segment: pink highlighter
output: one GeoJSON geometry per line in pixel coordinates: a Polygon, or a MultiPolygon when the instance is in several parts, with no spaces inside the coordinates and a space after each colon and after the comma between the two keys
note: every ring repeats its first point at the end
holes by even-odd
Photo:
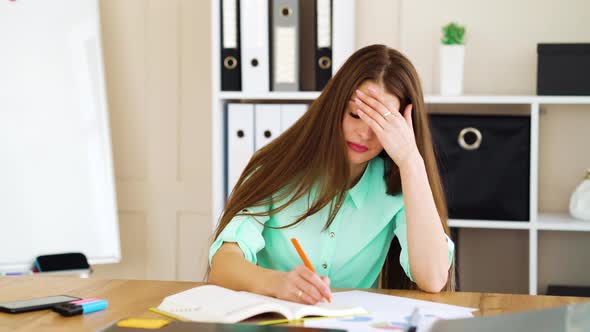
{"type": "Polygon", "coordinates": [[[90,298],[86,299],[83,299],[69,302],[69,303],[79,305],[86,303],[89,303],[102,300],[103,299],[97,298],[90,298]]]}
{"type": "Polygon", "coordinates": [[[106,309],[108,305],[108,301],[103,299],[95,298],[89,298],[87,299],[76,300],[74,301],[54,306],[53,311],[57,312],[63,316],[73,316],[82,314],[86,314],[106,309]]]}

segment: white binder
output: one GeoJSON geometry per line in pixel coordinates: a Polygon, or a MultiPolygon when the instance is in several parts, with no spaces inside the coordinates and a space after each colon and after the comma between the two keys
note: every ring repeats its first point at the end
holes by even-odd
{"type": "Polygon", "coordinates": [[[355,16],[355,6],[356,0],[333,0],[332,17],[332,73],[334,76],[340,67],[355,50],[355,24],[354,20],[355,16]]]}
{"type": "Polygon", "coordinates": [[[281,104],[256,104],[255,109],[255,149],[258,150],[280,135],[281,129],[281,104]]]}
{"type": "Polygon", "coordinates": [[[304,104],[282,104],[281,107],[281,132],[285,131],[290,127],[304,114],[308,107],[308,105],[304,104]]]}
{"type": "Polygon", "coordinates": [[[269,92],[269,25],[269,8],[267,0],[240,0],[240,30],[242,69],[242,91],[247,92],[269,92]]]}
{"type": "Polygon", "coordinates": [[[229,195],[254,152],[254,104],[234,104],[230,103],[227,107],[228,116],[227,117],[227,180],[227,195],[229,195]]]}

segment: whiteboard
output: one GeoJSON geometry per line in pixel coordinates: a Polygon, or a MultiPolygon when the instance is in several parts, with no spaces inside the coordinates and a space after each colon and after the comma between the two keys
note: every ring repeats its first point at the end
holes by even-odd
{"type": "Polygon", "coordinates": [[[100,32],[98,0],[0,0],[0,271],[29,269],[37,255],[70,252],[83,252],[92,264],[120,262],[120,246],[111,147],[100,32]]]}

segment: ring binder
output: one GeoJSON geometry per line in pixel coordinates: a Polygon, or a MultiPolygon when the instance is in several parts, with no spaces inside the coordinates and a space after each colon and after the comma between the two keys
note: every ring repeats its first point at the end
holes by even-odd
{"type": "Polygon", "coordinates": [[[281,129],[281,113],[280,104],[256,104],[254,114],[255,142],[255,150],[258,150],[279,136],[281,129]]]}
{"type": "Polygon", "coordinates": [[[317,36],[316,49],[316,89],[320,91],[323,89],[332,76],[332,0],[317,0],[316,15],[317,36]]]}
{"type": "Polygon", "coordinates": [[[299,0],[276,0],[271,2],[272,6],[272,53],[271,57],[272,63],[272,78],[271,82],[273,91],[299,91],[299,0]]]}
{"type": "Polygon", "coordinates": [[[221,59],[222,63],[221,72],[221,87],[223,91],[241,91],[241,76],[239,34],[239,6],[236,0],[222,0],[221,5],[221,59]]]}
{"type": "Polygon", "coordinates": [[[299,13],[300,41],[299,50],[300,48],[300,91],[316,91],[316,76],[315,78],[316,65],[316,0],[306,0],[304,1],[300,1],[299,13]]]}
{"type": "Polygon", "coordinates": [[[304,104],[281,104],[281,132],[283,132],[290,128],[294,123],[298,121],[300,117],[304,114],[308,107],[308,105],[304,104]]]}
{"type": "Polygon", "coordinates": [[[241,174],[252,156],[254,152],[254,106],[251,104],[240,104],[230,103],[227,107],[227,190],[227,194],[231,193],[241,174]]]}
{"type": "Polygon", "coordinates": [[[241,43],[242,57],[244,64],[242,68],[243,72],[243,91],[248,92],[269,92],[269,33],[268,29],[269,13],[268,2],[265,0],[241,0],[240,16],[241,18],[241,43]]]}

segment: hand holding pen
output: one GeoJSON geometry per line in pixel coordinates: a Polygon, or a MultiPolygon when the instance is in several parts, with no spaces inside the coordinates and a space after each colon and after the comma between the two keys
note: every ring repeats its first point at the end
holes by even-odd
{"type": "Polygon", "coordinates": [[[330,301],[331,294],[329,278],[318,276],[296,239],[292,239],[291,241],[305,265],[298,266],[288,272],[280,272],[278,271],[274,274],[278,277],[272,279],[270,287],[277,298],[283,299],[304,304],[316,304],[324,299],[330,301]]]}

